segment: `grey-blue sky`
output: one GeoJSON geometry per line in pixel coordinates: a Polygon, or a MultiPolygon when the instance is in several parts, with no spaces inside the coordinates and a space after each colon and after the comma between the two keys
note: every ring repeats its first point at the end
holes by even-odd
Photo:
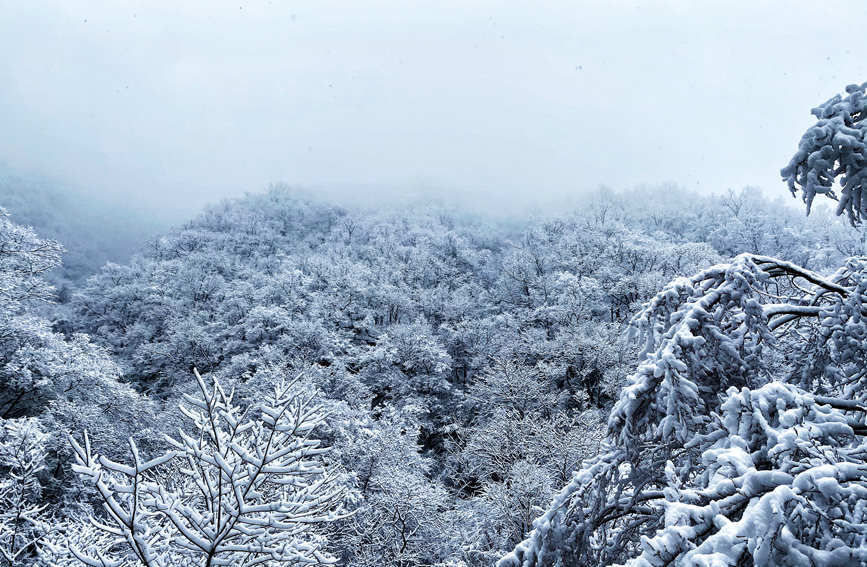
{"type": "Polygon", "coordinates": [[[667,181],[714,190],[751,184],[782,191],[777,175],[811,119],[809,109],[851,82],[867,80],[867,51],[862,28],[867,19],[866,2],[670,2],[302,1],[90,2],[0,0],[0,160],[19,168],[37,170],[82,186],[182,208],[261,187],[272,181],[367,192],[373,188],[467,194],[496,203],[522,204],[542,196],[565,195],[604,184],[619,187],[667,181]]]}

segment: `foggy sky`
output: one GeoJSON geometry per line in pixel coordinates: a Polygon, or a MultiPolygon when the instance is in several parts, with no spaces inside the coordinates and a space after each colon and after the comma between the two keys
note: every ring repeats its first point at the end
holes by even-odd
{"type": "Polygon", "coordinates": [[[853,82],[867,81],[867,42],[863,39],[867,2],[630,2],[332,1],[279,2],[275,1],[113,2],[0,0],[0,163],[57,177],[96,192],[184,211],[208,201],[261,188],[274,181],[366,196],[375,190],[467,195],[492,206],[521,204],[607,185],[619,188],[669,181],[711,192],[751,185],[784,193],[778,173],[796,147],[799,136],[813,120],[808,110],[853,82]]]}

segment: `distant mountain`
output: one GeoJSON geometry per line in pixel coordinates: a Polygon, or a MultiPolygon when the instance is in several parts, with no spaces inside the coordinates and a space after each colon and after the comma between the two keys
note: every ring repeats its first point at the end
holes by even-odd
{"type": "Polygon", "coordinates": [[[32,226],[41,236],[59,241],[66,249],[62,266],[48,276],[62,292],[68,284],[77,282],[94,273],[107,262],[124,262],[154,235],[167,229],[169,222],[158,217],[151,211],[142,211],[120,203],[103,200],[96,196],[53,180],[31,175],[21,175],[0,166],[0,206],[6,209],[16,224],[32,226]]]}

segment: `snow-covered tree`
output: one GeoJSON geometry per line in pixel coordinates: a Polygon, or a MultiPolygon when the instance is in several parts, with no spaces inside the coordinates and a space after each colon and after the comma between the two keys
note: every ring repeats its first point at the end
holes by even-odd
{"type": "Polygon", "coordinates": [[[434,564],[445,552],[443,541],[457,526],[449,526],[445,515],[449,507],[449,494],[432,476],[433,460],[419,455],[418,446],[419,428],[417,414],[423,413],[420,408],[407,407],[398,412],[388,412],[375,422],[364,424],[354,437],[353,445],[344,449],[344,455],[355,467],[355,487],[362,499],[354,514],[339,526],[341,543],[344,548],[342,560],[349,565],[368,567],[379,565],[393,565],[403,567],[417,567],[434,564]]]}
{"type": "Polygon", "coordinates": [[[311,435],[325,417],[311,398],[296,394],[291,381],[277,386],[256,405],[240,410],[216,380],[211,388],[195,370],[198,396],[186,395],[180,411],[192,422],[192,428],[167,439],[174,449],[145,461],[132,438],[128,441],[132,459],[130,464],[119,463],[93,453],[86,431],[82,443],[70,438],[76,457],[75,472],[95,486],[103,504],[105,516],[91,518],[92,524],[114,537],[112,547],[102,549],[70,547],[70,552],[87,566],[122,565],[131,559],[149,567],[173,567],[177,565],[277,565],[320,564],[333,562],[316,527],[339,517],[343,491],[335,483],[335,474],[322,466],[320,459],[325,450],[311,435]]]}
{"type": "Polygon", "coordinates": [[[0,338],[0,417],[5,418],[39,415],[53,424],[53,428],[62,433],[87,427],[100,443],[120,434],[127,436],[142,429],[142,421],[146,420],[151,411],[150,404],[127,384],[120,382],[121,371],[101,346],[94,345],[86,335],[76,334],[67,339],[51,330],[48,321],[32,316],[23,315],[12,318],[0,327],[6,334],[0,338]]]}
{"type": "Polygon", "coordinates": [[[643,565],[827,564],[831,561],[858,563],[867,559],[867,539],[858,526],[866,512],[857,501],[867,488],[863,387],[867,357],[867,263],[855,258],[829,279],[774,258],[746,255],[671,283],[633,319],[634,328],[645,344],[646,358],[629,380],[609,418],[607,441],[600,455],[586,464],[535,523],[534,533],[499,564],[505,566],[572,564],[605,565],[616,563],[643,565]]]}
{"type": "Polygon", "coordinates": [[[836,212],[840,216],[844,212],[852,225],[861,225],[867,215],[867,192],[864,188],[867,177],[867,98],[867,83],[846,86],[846,97],[838,94],[812,110],[812,114],[817,118],[817,123],[806,130],[800,141],[798,151],[780,172],[794,196],[800,192],[809,212],[813,201],[818,194],[838,201],[836,212]],[[839,178],[840,188],[839,196],[834,189],[834,183],[839,178]]]}
{"type": "Polygon", "coordinates": [[[58,242],[39,238],[32,229],[15,224],[9,218],[8,212],[0,206],[0,306],[0,316],[9,316],[18,312],[21,307],[21,303],[30,300],[43,300],[52,298],[53,289],[43,276],[47,272],[60,264],[63,248],[58,242]]]}
{"type": "Polygon", "coordinates": [[[0,507],[0,565],[12,567],[24,564],[36,551],[42,541],[51,531],[47,506],[42,501],[42,486],[38,478],[45,468],[45,455],[48,437],[35,417],[0,421],[0,507]]]}

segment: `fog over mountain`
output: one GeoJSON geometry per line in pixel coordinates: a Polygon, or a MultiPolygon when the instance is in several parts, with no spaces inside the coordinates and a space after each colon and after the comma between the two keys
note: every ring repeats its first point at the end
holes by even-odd
{"type": "Polygon", "coordinates": [[[1,0],[0,5],[0,125],[0,159],[18,170],[35,171],[99,194],[122,194],[126,202],[192,214],[205,203],[262,189],[272,182],[383,198],[408,191],[470,197],[490,207],[520,208],[542,196],[561,197],[605,185],[625,189],[641,183],[675,182],[690,188],[721,191],[751,185],[778,192],[777,169],[784,165],[798,135],[810,122],[809,108],[836,93],[838,85],[866,74],[865,48],[850,38],[859,36],[867,10],[865,2],[769,2],[399,2],[391,0],[299,2],[259,1],[121,2],[1,0]]]}

